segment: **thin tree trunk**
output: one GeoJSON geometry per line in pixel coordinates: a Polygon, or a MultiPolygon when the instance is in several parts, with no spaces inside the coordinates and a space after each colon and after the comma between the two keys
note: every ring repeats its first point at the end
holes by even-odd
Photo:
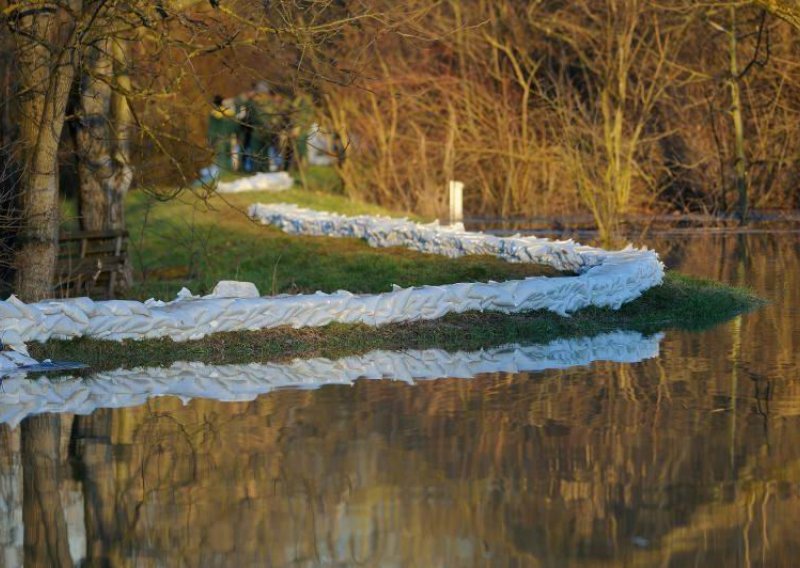
{"type": "Polygon", "coordinates": [[[741,223],[747,223],[748,209],[747,166],[744,142],[744,123],[742,113],[742,106],[739,82],[739,73],[737,53],[737,37],[736,8],[732,6],[730,10],[731,23],[729,48],[730,66],[731,115],[734,128],[734,173],[735,185],[738,197],[737,214],[741,223]]]}
{"type": "Polygon", "coordinates": [[[38,301],[51,295],[58,241],[59,206],[58,201],[57,152],[64,120],[70,86],[74,76],[73,53],[70,49],[59,49],[52,40],[59,24],[54,8],[31,9],[16,14],[13,21],[15,46],[20,76],[19,107],[20,145],[23,166],[20,188],[21,223],[15,260],[16,271],[16,292],[24,301],[38,301]]]}
{"type": "Polygon", "coordinates": [[[109,197],[106,192],[105,181],[112,176],[113,166],[110,151],[110,137],[108,122],[110,116],[111,82],[113,70],[113,62],[108,51],[109,41],[100,41],[84,50],[80,94],[80,118],[76,138],[78,157],[79,201],[81,228],[87,231],[99,231],[108,227],[109,197]]]}
{"type": "Polygon", "coordinates": [[[132,120],[132,114],[127,96],[131,91],[131,82],[128,70],[128,44],[122,39],[112,39],[112,50],[115,67],[115,82],[116,88],[112,94],[112,109],[113,131],[116,141],[114,156],[116,171],[111,184],[110,215],[110,228],[121,231],[125,228],[124,205],[125,198],[132,182],[133,172],[130,162],[130,135],[132,120]]]}
{"type": "Polygon", "coordinates": [[[132,172],[129,163],[129,137],[130,111],[125,95],[130,89],[130,81],[125,70],[125,56],[123,44],[114,38],[106,38],[87,48],[81,84],[81,117],[77,134],[78,162],[81,223],[84,230],[94,231],[124,228],[124,199],[131,184],[132,172]]]}

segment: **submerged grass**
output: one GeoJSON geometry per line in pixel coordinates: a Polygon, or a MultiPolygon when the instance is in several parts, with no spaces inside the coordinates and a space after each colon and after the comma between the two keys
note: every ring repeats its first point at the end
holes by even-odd
{"type": "MultiPolygon", "coordinates": [[[[558,272],[546,267],[508,263],[492,257],[447,258],[400,249],[374,249],[359,240],[292,236],[248,220],[244,210],[253,202],[293,202],[303,206],[348,214],[390,214],[385,210],[328,193],[295,189],[280,193],[253,192],[202,199],[188,195],[163,204],[136,192],[130,196],[127,212],[137,283],[125,296],[133,299],[172,298],[183,285],[204,295],[222,278],[255,282],[262,294],[347,290],[365,293],[387,292],[393,284],[407,286],[461,282],[517,279],[535,275],[560,276],[558,272]]],[[[212,363],[227,363],[291,359],[300,356],[340,357],[375,349],[442,348],[448,350],[473,350],[512,342],[541,343],[562,337],[587,336],[620,329],[637,331],[647,334],[670,328],[703,329],[760,305],[762,301],[748,291],[669,272],[663,285],[652,289],[619,310],[588,308],[566,318],[544,311],[521,314],[473,313],[448,316],[439,320],[389,325],[377,328],[364,325],[333,324],[322,328],[293,329],[286,327],[254,332],[219,333],[197,341],[177,343],[169,339],[117,343],[86,339],[32,345],[34,357],[83,361],[96,370],[120,367],[166,365],[179,360],[197,360],[212,363]]]]}

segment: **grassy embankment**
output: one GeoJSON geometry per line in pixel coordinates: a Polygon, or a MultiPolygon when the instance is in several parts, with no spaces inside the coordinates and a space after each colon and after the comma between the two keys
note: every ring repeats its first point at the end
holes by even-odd
{"type": "MultiPolygon", "coordinates": [[[[507,263],[491,257],[447,258],[400,249],[373,249],[363,242],[352,239],[289,236],[274,228],[254,224],[243,212],[251,202],[287,201],[308,207],[351,214],[387,214],[384,210],[327,193],[296,189],[280,194],[248,193],[202,200],[189,196],[165,203],[153,202],[141,194],[131,194],[128,211],[132,251],[138,282],[127,294],[131,299],[170,298],[184,285],[196,293],[207,293],[219,279],[235,279],[255,282],[262,294],[345,290],[368,293],[388,291],[393,283],[402,286],[459,282],[517,279],[532,275],[559,276],[554,270],[545,267],[507,263]]],[[[759,305],[760,301],[747,291],[670,273],[664,284],[617,311],[589,308],[566,319],[546,311],[515,315],[483,314],[452,315],[436,321],[389,325],[380,328],[335,324],[323,328],[294,330],[287,328],[250,332],[217,334],[199,341],[176,344],[170,340],[119,343],[90,340],[54,341],[32,347],[35,356],[85,361],[94,368],[162,364],[187,359],[221,363],[281,359],[299,356],[339,356],[379,348],[395,349],[436,347],[467,350],[516,341],[525,343],[544,342],[563,336],[589,335],[622,328],[648,333],[670,328],[697,329],[707,327],[759,305]]]]}

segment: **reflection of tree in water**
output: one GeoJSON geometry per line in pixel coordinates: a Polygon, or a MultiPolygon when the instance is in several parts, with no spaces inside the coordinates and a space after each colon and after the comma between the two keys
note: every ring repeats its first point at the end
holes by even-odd
{"type": "Polygon", "coordinates": [[[194,446],[205,433],[209,423],[206,419],[203,425],[190,431],[188,426],[177,419],[171,413],[154,410],[151,404],[147,404],[146,419],[139,423],[133,433],[134,438],[140,440],[148,440],[147,451],[143,453],[139,470],[140,477],[148,483],[141,486],[142,496],[145,500],[150,493],[156,493],[168,489],[178,491],[197,482],[197,452],[194,446]]]}
{"type": "MultiPolygon", "coordinates": [[[[515,376],[493,375],[471,380],[439,380],[410,386],[386,381],[361,381],[353,387],[326,387],[316,391],[277,391],[246,404],[195,400],[185,406],[175,399],[157,399],[140,408],[101,412],[74,420],[72,448],[83,478],[89,564],[133,565],[158,559],[166,564],[209,565],[343,564],[384,565],[564,564],[592,560],[645,565],[695,562],[720,565],[791,562],[798,554],[794,530],[800,518],[797,488],[800,484],[800,386],[792,381],[799,369],[795,328],[777,313],[800,303],[797,283],[788,282],[782,302],[699,335],[668,333],[659,359],[636,365],[596,364],[588,369],[515,376]]],[[[784,283],[769,281],[777,274],[800,275],[800,258],[793,242],[750,238],[746,255],[731,245],[721,259],[719,238],[709,237],[686,246],[686,270],[771,291],[784,283]]]]}
{"type": "Polygon", "coordinates": [[[20,440],[19,429],[12,430],[8,425],[0,425],[0,550],[2,554],[0,562],[3,566],[20,566],[23,562],[23,537],[22,492],[22,469],[20,451],[20,440]]]}
{"type": "MultiPolygon", "coordinates": [[[[424,557],[434,563],[468,553],[465,561],[474,562],[486,555],[499,562],[536,557],[551,562],[584,555],[654,559],[654,554],[636,553],[630,541],[639,534],[672,542],[676,552],[696,546],[704,531],[734,531],[739,525],[743,505],[764,502],[765,486],[754,479],[739,487],[736,476],[748,477],[754,462],[728,465],[726,416],[708,412],[703,423],[684,424],[690,432],[719,430],[719,435],[693,443],[680,434],[661,435],[669,422],[679,420],[686,400],[702,399],[701,393],[671,392],[672,401],[662,400],[661,417],[653,418],[655,400],[647,382],[653,370],[639,365],[623,378],[614,364],[587,371],[517,378],[494,376],[470,382],[451,380],[409,387],[386,382],[358,383],[355,388],[334,388],[308,393],[278,392],[250,404],[223,405],[198,401],[184,407],[171,400],[157,401],[158,415],[170,411],[173,423],[154,417],[152,410],[126,414],[133,430],[115,433],[115,444],[129,447],[130,456],[113,466],[119,485],[128,488],[117,495],[116,508],[143,511],[137,523],[125,527],[132,560],[161,555],[190,564],[209,558],[246,564],[264,557],[274,562],[324,563],[332,558],[344,563],[360,560],[374,566],[399,557],[400,564],[424,557]],[[169,446],[175,453],[168,463],[177,473],[170,478],[152,461],[169,446]],[[208,422],[215,424],[220,438],[204,435],[208,422]]],[[[713,411],[716,398],[707,395],[702,403],[713,411]]]]}
{"type": "Polygon", "coordinates": [[[60,435],[61,416],[48,414],[27,417],[21,424],[21,450],[23,470],[23,502],[24,548],[25,564],[31,566],[51,566],[68,567],[72,566],[66,522],[60,496],[61,476],[62,469],[60,435]]]}
{"type": "Polygon", "coordinates": [[[82,482],[84,499],[84,517],[86,536],[87,558],[91,559],[94,565],[104,566],[113,565],[120,559],[111,548],[123,539],[125,523],[114,506],[117,497],[115,479],[109,470],[113,462],[111,439],[112,421],[112,411],[103,408],[89,416],[76,416],[73,423],[70,444],[70,450],[75,476],[82,482]]]}

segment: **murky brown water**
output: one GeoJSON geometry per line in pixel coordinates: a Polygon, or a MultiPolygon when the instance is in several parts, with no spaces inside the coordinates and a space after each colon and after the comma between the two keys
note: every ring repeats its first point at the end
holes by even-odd
{"type": "Polygon", "coordinates": [[[672,268],[753,288],[773,301],[768,307],[703,333],[667,332],[658,358],[632,364],[598,363],[575,369],[405,383],[373,379],[312,390],[278,390],[248,402],[189,401],[163,397],[134,408],[99,410],[89,416],[45,414],[27,418],[19,427],[0,426],[0,535],[5,565],[67,565],[73,560],[95,566],[525,566],[602,565],[793,566],[800,558],[800,307],[800,237],[753,235],[687,238],[655,243],[672,268]]]}

